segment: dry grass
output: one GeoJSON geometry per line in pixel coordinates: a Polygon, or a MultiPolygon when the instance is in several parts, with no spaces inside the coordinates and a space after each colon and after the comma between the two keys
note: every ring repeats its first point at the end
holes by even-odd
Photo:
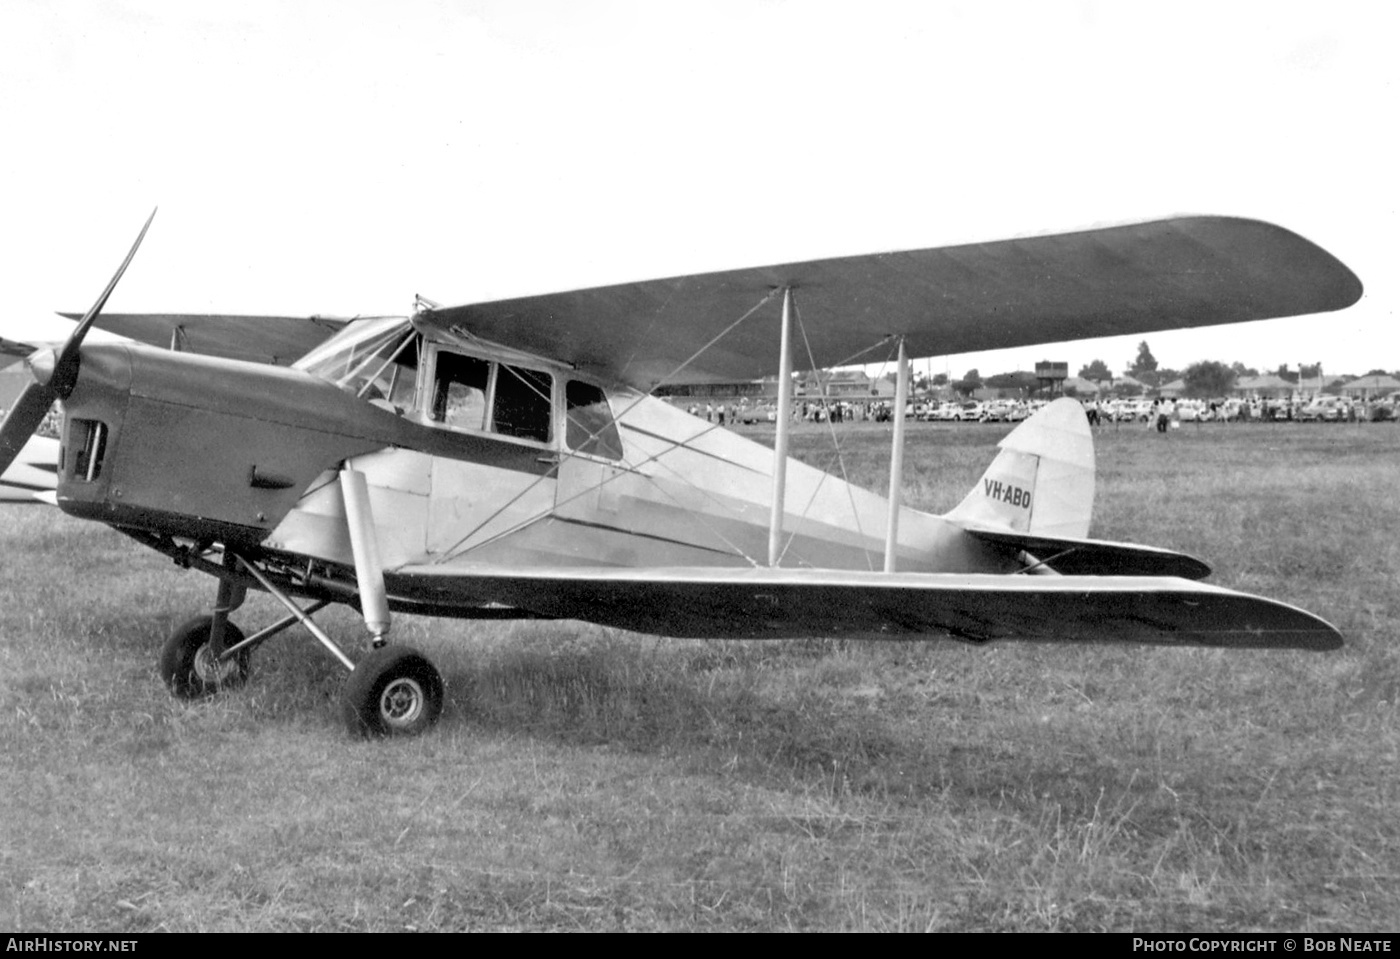
{"type": "MultiPolygon", "coordinates": [[[[669,642],[569,623],[471,624],[401,618],[396,630],[439,662],[450,688],[441,726],[415,742],[354,743],[338,725],[339,669],[311,642],[281,639],[258,653],[248,688],[194,706],[171,701],[153,673],[163,634],[212,599],[212,581],[177,570],[114,533],[35,508],[0,511],[0,904],[0,927],[30,930],[442,930],[479,929],[1392,930],[1400,913],[1400,830],[1394,817],[1400,769],[1397,549],[1400,428],[1279,424],[1182,430],[1164,439],[1135,428],[1100,432],[1098,535],[1182,548],[1216,564],[1216,582],[1287,599],[1334,619],[1349,640],[1338,655],[904,643],[900,644],[669,642]]],[[[905,489],[916,505],[945,510],[978,478],[1001,428],[921,426],[911,437],[905,489]]],[[[883,488],[884,430],[842,428],[852,479],[883,488]]],[[[824,430],[799,434],[800,455],[826,461],[824,430]]],[[[259,597],[239,617],[254,629],[279,615],[259,597]]],[[[353,615],[329,617],[333,633],[358,635],[353,615]]]]}

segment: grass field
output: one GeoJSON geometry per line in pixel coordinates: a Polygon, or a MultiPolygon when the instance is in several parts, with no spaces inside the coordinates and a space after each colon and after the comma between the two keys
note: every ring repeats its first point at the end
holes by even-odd
{"type": "MultiPolygon", "coordinates": [[[[172,701],[154,673],[157,650],[171,628],[211,603],[214,581],[176,568],[114,532],[37,507],[0,510],[0,925],[12,930],[247,930],[688,929],[1385,931],[1400,925],[1400,427],[1295,424],[1186,427],[1165,437],[1127,426],[1098,431],[1099,485],[1094,535],[1181,549],[1214,564],[1213,582],[1294,602],[1335,622],[1348,644],[1332,654],[1021,645],[676,642],[567,623],[484,624],[398,618],[395,634],[430,653],[450,684],[441,725],[417,741],[351,742],[338,719],[339,666],[297,634],[259,650],[246,688],[196,705],[172,701]]],[[[981,474],[1005,428],[922,424],[911,429],[905,472],[910,502],[939,512],[952,506],[981,474]]],[[[887,429],[839,427],[852,480],[883,490],[887,429]]],[[[830,433],[812,427],[795,436],[796,456],[829,467],[830,433]]],[[[265,597],[252,597],[237,619],[250,632],[281,615],[265,597]]],[[[324,620],[341,638],[359,636],[358,619],[345,611],[324,620]]]]}

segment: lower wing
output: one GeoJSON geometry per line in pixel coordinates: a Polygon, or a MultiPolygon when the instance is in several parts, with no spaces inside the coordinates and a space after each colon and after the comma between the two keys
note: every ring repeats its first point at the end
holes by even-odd
{"type": "Polygon", "coordinates": [[[407,611],[419,606],[470,617],[472,609],[498,604],[535,616],[574,619],[672,637],[763,639],[805,637],[911,639],[942,633],[973,641],[1017,640],[1333,650],[1343,643],[1335,627],[1305,611],[1282,603],[1176,577],[959,575],[772,568],[541,568],[519,569],[418,566],[385,574],[389,594],[407,611]]]}
{"type": "Polygon", "coordinates": [[[36,436],[29,439],[11,465],[0,476],[0,502],[27,502],[46,501],[45,496],[53,493],[57,483],[57,464],[60,442],[56,439],[36,436]]]}

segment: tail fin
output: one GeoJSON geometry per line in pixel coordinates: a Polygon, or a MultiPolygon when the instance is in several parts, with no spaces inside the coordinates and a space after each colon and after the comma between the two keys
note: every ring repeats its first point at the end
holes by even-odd
{"type": "Polygon", "coordinates": [[[1047,405],[1000,441],[1001,451],[970,494],[945,517],[964,526],[1052,537],[1087,538],[1092,515],[1095,475],[1092,435],[1082,405],[1072,398],[1062,398],[1047,405]]]}

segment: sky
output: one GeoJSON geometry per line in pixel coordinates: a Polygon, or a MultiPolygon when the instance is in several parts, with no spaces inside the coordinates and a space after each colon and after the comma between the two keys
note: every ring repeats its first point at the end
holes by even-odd
{"type": "Polygon", "coordinates": [[[917,360],[916,371],[1004,373],[1045,359],[1126,369],[1144,338],[1163,367],[1215,359],[1266,369],[1320,361],[1329,373],[1400,369],[1396,119],[1400,114],[1394,16],[1382,2],[854,2],[447,2],[443,0],[215,2],[5,0],[0,6],[0,336],[60,340],[72,328],[52,311],[85,309],[97,296],[153,207],[160,210],[142,249],[106,309],[110,311],[361,315],[410,312],[415,293],[450,305],[735,267],[995,239],[1196,212],[1254,217],[1283,225],[1328,249],[1360,275],[1367,292],[1349,311],[1319,316],[917,360]]]}

